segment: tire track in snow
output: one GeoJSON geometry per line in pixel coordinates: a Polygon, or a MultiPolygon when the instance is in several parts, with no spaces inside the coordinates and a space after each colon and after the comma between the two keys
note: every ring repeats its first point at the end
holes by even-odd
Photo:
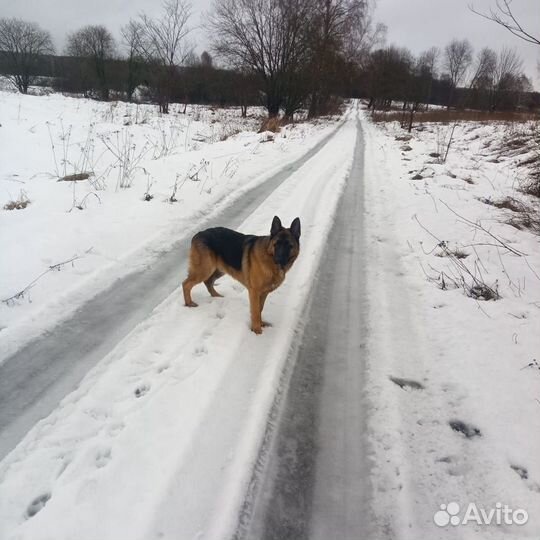
{"type": "Polygon", "coordinates": [[[264,430],[264,425],[289,348],[297,336],[296,328],[311,288],[349,166],[356,132],[354,122],[346,123],[329,146],[274,192],[242,225],[241,230],[264,233],[276,212],[289,220],[300,213],[303,220],[302,254],[284,285],[268,299],[267,316],[276,325],[259,337],[250,333],[246,292],[227,279],[217,286],[227,297],[211,300],[202,288],[194,293],[203,300],[197,310],[183,309],[178,289],[86,376],[77,390],[64,399],[60,407],[32,430],[18,448],[0,466],[0,494],[11,491],[10,509],[0,519],[22,538],[37,540],[41,530],[55,531],[56,539],[79,538],[192,538],[221,538],[225,531],[234,529],[236,518],[264,430]],[[47,504],[33,520],[21,523],[21,500],[26,504],[42,492],[53,494],[47,504]],[[53,473],[59,452],[70,455],[59,480],[53,473]],[[76,518],[70,520],[65,511],[77,500],[76,518]],[[78,434],[82,418],[92,425],[78,434]],[[147,392],[138,398],[134,393],[143,385],[147,392]]]}
{"type": "MultiPolygon", "coordinates": [[[[178,243],[143,270],[132,273],[121,279],[80,307],[73,316],[20,349],[0,364],[0,460],[6,455],[38,420],[48,415],[65,395],[75,387],[87,372],[119,342],[177,287],[183,272],[192,234],[190,230],[178,243]]],[[[339,126],[303,156],[245,194],[218,214],[200,222],[194,229],[220,225],[235,228],[276,189],[288,178],[312,159],[337,132],[339,126]]]]}
{"type": "Polygon", "coordinates": [[[363,142],[358,136],[352,170],[336,213],[336,220],[329,236],[312,296],[311,306],[307,309],[305,326],[298,350],[291,351],[292,373],[283,390],[284,399],[275,402],[267,428],[267,432],[242,510],[235,539],[291,540],[341,538],[368,538],[370,533],[370,518],[369,449],[366,441],[367,423],[364,400],[366,339],[365,256],[363,192],[363,142]]]}
{"type": "Polygon", "coordinates": [[[299,214],[302,218],[301,255],[281,288],[270,296],[265,309],[269,319],[275,327],[264,333],[260,340],[250,335],[246,299],[244,293],[243,308],[236,317],[245,320],[244,338],[235,340],[229,350],[238,352],[231,357],[231,362],[207,408],[206,415],[194,437],[191,452],[171,481],[174,486],[178,477],[189,478],[189,484],[198,486],[197,496],[192,499],[188,508],[178,509],[178,499],[182,500],[182,490],[158,504],[159,511],[141,539],[151,537],[158,528],[164,538],[191,537],[197,534],[206,539],[229,538],[235,528],[238,514],[265,429],[265,424],[283,373],[287,368],[288,354],[301,334],[302,319],[306,304],[309,300],[320,259],[326,248],[327,236],[335,217],[335,210],[349,171],[356,132],[354,121],[350,121],[337,140],[331,142],[333,153],[329,147],[300,174],[291,179],[272,194],[261,208],[240,227],[245,232],[267,228],[272,216],[278,214],[290,221],[299,214]],[[196,516],[198,520],[198,528],[190,523],[196,516]],[[223,455],[228,456],[224,465],[223,455]]]}

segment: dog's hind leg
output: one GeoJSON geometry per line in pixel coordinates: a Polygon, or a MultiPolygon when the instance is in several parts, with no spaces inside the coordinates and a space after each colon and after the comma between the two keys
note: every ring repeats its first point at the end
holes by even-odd
{"type": "Polygon", "coordinates": [[[188,307],[197,307],[198,305],[192,300],[191,293],[192,288],[201,281],[194,279],[191,275],[183,281],[182,285],[185,304],[188,307]]]}
{"type": "Polygon", "coordinates": [[[205,279],[204,283],[209,293],[212,297],[222,297],[224,296],[219,293],[218,293],[214,287],[214,285],[215,281],[224,275],[223,272],[219,271],[220,270],[215,270],[213,274],[206,280],[205,279]]]}
{"type": "Polygon", "coordinates": [[[191,291],[194,286],[202,282],[209,280],[216,270],[216,261],[206,246],[193,242],[191,247],[190,256],[188,277],[183,281],[182,285],[185,304],[188,307],[197,307],[197,304],[192,300],[191,291]]]}

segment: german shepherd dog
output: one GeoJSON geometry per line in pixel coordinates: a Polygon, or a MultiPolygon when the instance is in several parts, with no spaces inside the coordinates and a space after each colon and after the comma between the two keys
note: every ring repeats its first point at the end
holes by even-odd
{"type": "Polygon", "coordinates": [[[199,232],[193,237],[190,251],[188,276],[182,284],[186,307],[197,307],[191,296],[191,290],[197,284],[203,282],[212,297],[222,297],[214,288],[215,281],[226,273],[241,283],[248,289],[251,315],[251,331],[261,335],[263,326],[270,326],[262,320],[262,312],[267,295],[281,285],[287,272],[291,268],[299,253],[301,227],[299,218],[295,218],[288,229],[283,227],[279,218],[276,215],[273,219],[269,236],[246,235],[236,231],[222,227],[212,228],[199,232]]]}

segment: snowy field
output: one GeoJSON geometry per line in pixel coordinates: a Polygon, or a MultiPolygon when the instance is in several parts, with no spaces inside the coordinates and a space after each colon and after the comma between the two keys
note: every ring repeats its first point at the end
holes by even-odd
{"type": "MultiPolygon", "coordinates": [[[[351,164],[356,135],[356,114],[349,110],[348,118],[324,148],[288,179],[240,226],[243,231],[265,234],[276,213],[289,223],[297,214],[303,217],[302,254],[283,287],[269,298],[265,312],[274,325],[259,337],[249,332],[247,297],[243,288],[227,279],[218,288],[226,298],[213,300],[197,288],[193,293],[201,305],[197,310],[185,310],[178,289],[88,374],[51,415],[39,422],[0,464],[0,537],[14,539],[172,538],[219,538],[233,530],[281,372],[314,277],[336,205],[351,164]]],[[[56,304],[64,313],[94,291],[99,275],[130,271],[124,260],[145,260],[158,248],[164,249],[180,234],[187,234],[207,213],[241,195],[247,186],[259,183],[335,129],[337,124],[318,126],[290,126],[273,142],[263,143],[269,134],[241,133],[232,139],[144,162],[154,178],[165,177],[152,202],[142,200],[143,184],[126,191],[101,190],[102,204],[69,213],[46,189],[67,191],[62,201],[69,207],[70,188],[49,175],[35,179],[46,186],[27,195],[34,201],[24,210],[4,212],[3,219],[32,219],[31,209],[39,209],[40,193],[49,210],[41,212],[42,226],[34,222],[35,234],[27,238],[43,257],[42,242],[51,237],[50,248],[59,238],[43,230],[47,224],[60,235],[66,219],[82,219],[81,228],[67,232],[62,254],[81,245],[81,234],[103,254],[84,272],[83,262],[92,260],[89,255],[52,277],[64,276],[63,284],[40,281],[33,290],[32,304],[24,300],[4,308],[26,310],[25,324],[32,330],[41,327],[32,311],[41,285],[48,296],[66,285],[66,279],[83,292],[56,304]],[[214,160],[214,177],[209,171],[206,191],[203,180],[186,182],[174,205],[164,201],[175,173],[202,158],[214,160]],[[231,154],[238,160],[238,171],[230,179],[221,174],[231,154]],[[93,218],[93,212],[105,212],[109,204],[108,214],[93,218]],[[97,267],[105,259],[107,268],[97,267]]],[[[23,263],[29,255],[36,266],[41,260],[25,246],[19,252],[11,235],[5,239],[23,263]]],[[[57,310],[43,306],[55,317],[57,310]]],[[[13,319],[14,329],[24,325],[13,319]]],[[[185,270],[179,267],[179,281],[185,270]]]]}
{"type": "Polygon", "coordinates": [[[370,382],[368,386],[372,448],[374,455],[374,512],[378,516],[380,529],[389,531],[388,537],[419,538],[539,538],[540,526],[540,370],[537,362],[540,343],[540,254],[538,233],[515,225],[521,214],[490,204],[509,196],[530,206],[538,217],[538,200],[516,191],[526,170],[517,164],[528,156],[508,157],[507,134],[520,126],[471,123],[458,124],[445,164],[436,155],[444,152],[452,126],[428,124],[409,138],[397,123],[372,124],[367,114],[364,124],[366,143],[366,165],[365,178],[370,265],[367,278],[370,297],[370,382]],[[498,503],[529,512],[529,524],[433,528],[433,516],[441,504],[459,503],[462,517],[469,501],[489,512],[498,503]],[[499,299],[486,300],[491,290],[499,299]]]}
{"type": "MultiPolygon", "coordinates": [[[[523,224],[522,215],[497,203],[508,196],[538,213],[537,200],[518,191],[522,158],[503,151],[510,127],[500,124],[457,124],[446,162],[440,158],[449,127],[429,124],[409,136],[394,123],[375,124],[353,103],[341,121],[288,126],[277,136],[256,133],[260,118],[239,119],[239,111],[192,107],[160,118],[151,107],[77,100],[53,95],[37,97],[0,93],[0,145],[8,158],[0,161],[1,206],[18,199],[31,201],[23,210],[0,210],[0,245],[5,263],[0,266],[0,292],[3,299],[14,296],[53,264],[82,256],[56,271],[47,272],[27,291],[0,306],[0,362],[31,339],[72,314],[86,300],[124,276],[150,265],[181,236],[189,237],[207,217],[230,205],[330,135],[327,143],[281,183],[239,227],[244,232],[266,234],[274,214],[288,224],[296,215],[302,218],[301,254],[282,287],[269,297],[264,315],[275,325],[257,337],[249,330],[247,293],[240,285],[225,277],[216,286],[225,298],[210,298],[202,286],[193,290],[199,309],[186,310],[177,289],[96,364],[50,415],[39,421],[0,463],[0,540],[224,539],[233,535],[288,354],[303,332],[300,322],[313,295],[313,285],[341,195],[351,172],[355,145],[362,136],[364,147],[363,195],[365,207],[364,271],[358,273],[358,286],[366,289],[367,350],[358,355],[366,374],[365,409],[371,478],[368,487],[375,538],[416,540],[536,538],[540,537],[540,370],[537,363],[540,344],[540,258],[538,233],[523,224]],[[470,501],[489,512],[499,503],[528,512],[528,524],[435,526],[434,513],[452,502],[460,504],[461,515],[470,501]],[[57,181],[61,176],[93,172],[84,182],[57,181]],[[131,187],[119,186],[127,177],[131,187]]],[[[186,268],[178,267],[178,284],[186,268]]]]}
{"type": "Polygon", "coordinates": [[[180,237],[194,232],[200,220],[242,196],[246,191],[301,155],[333,129],[329,123],[289,125],[278,135],[257,132],[261,122],[261,109],[252,108],[247,119],[241,119],[239,109],[217,109],[191,105],[183,115],[183,106],[174,106],[172,115],[159,116],[155,106],[114,102],[109,104],[53,94],[39,97],[0,92],[0,249],[5,263],[0,269],[0,362],[27,341],[68,316],[82,302],[108,286],[119,277],[144,267],[180,237]],[[62,177],[91,172],[87,181],[57,181],[62,177]],[[3,210],[6,204],[29,201],[24,209],[3,210]],[[50,269],[75,257],[75,261],[50,269]]]}

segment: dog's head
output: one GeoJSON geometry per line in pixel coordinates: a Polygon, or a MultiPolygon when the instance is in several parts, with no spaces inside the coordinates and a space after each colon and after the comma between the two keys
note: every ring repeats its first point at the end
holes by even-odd
{"type": "Polygon", "coordinates": [[[298,256],[300,247],[299,240],[301,232],[300,220],[298,217],[293,220],[289,228],[284,228],[279,218],[276,215],[273,219],[270,234],[270,240],[268,250],[274,261],[281,269],[288,271],[298,256]]]}

